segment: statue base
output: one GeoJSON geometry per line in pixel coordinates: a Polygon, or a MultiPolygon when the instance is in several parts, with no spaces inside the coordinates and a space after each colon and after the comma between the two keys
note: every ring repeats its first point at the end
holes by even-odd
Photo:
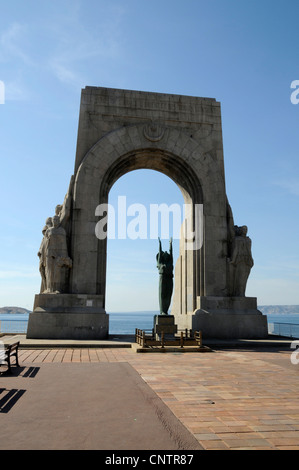
{"type": "Polygon", "coordinates": [[[262,314],[257,308],[257,299],[252,297],[210,297],[198,297],[197,302],[198,307],[193,313],[189,313],[185,315],[177,315],[176,319],[180,328],[183,329],[187,328],[196,331],[202,331],[203,339],[207,338],[220,339],[263,339],[268,337],[267,316],[262,314]]]}
{"type": "Polygon", "coordinates": [[[103,339],[107,338],[109,330],[109,315],[107,315],[103,307],[103,296],[96,295],[70,294],[40,294],[35,296],[34,307],[33,311],[29,316],[27,332],[27,338],[34,339],[65,339],[84,340],[103,339]]]}
{"type": "Polygon", "coordinates": [[[177,325],[175,325],[175,317],[172,315],[168,315],[164,314],[166,315],[155,315],[154,318],[154,333],[157,340],[161,340],[162,331],[164,334],[164,338],[167,339],[174,339],[175,334],[177,331],[177,325]]]}

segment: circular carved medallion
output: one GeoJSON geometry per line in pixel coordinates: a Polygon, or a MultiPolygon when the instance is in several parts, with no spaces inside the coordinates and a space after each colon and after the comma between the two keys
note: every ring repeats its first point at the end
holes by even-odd
{"type": "Polygon", "coordinates": [[[145,138],[150,141],[155,142],[159,141],[163,138],[165,130],[163,127],[153,122],[150,123],[145,125],[143,131],[145,138]]]}

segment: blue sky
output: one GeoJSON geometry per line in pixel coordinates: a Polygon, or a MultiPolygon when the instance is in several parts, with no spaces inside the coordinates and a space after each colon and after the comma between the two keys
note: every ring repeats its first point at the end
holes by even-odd
{"type": "MultiPolygon", "coordinates": [[[[298,0],[240,0],[150,0],[84,0],[13,0],[1,3],[0,28],[0,80],[5,84],[5,104],[0,104],[1,206],[2,219],[0,235],[0,306],[16,305],[31,309],[40,285],[37,253],[41,239],[41,230],[45,220],[63,200],[74,166],[81,89],[87,86],[99,86],[217,98],[221,103],[227,195],[232,207],[236,225],[248,224],[248,234],[252,239],[255,264],[248,284],[247,295],[257,297],[259,305],[272,304],[299,304],[299,141],[299,106],[291,103],[291,82],[299,79],[298,19],[299,5],[298,0]]],[[[109,245],[107,311],[156,310],[158,274],[155,266],[156,240],[138,240],[133,244],[110,240],[109,245]]],[[[183,202],[178,188],[163,175],[142,171],[131,173],[119,180],[111,190],[111,201],[119,195],[127,195],[129,201],[148,204],[152,201],[167,202],[183,202]]]]}

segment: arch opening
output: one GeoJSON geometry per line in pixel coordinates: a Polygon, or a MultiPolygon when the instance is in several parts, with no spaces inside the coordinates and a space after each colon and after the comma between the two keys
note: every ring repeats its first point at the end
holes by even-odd
{"type": "Polygon", "coordinates": [[[173,238],[174,263],[179,255],[180,233],[180,228],[184,215],[184,199],[180,189],[171,179],[158,171],[146,169],[140,169],[128,172],[117,180],[110,189],[109,196],[108,234],[107,242],[106,295],[106,312],[135,311],[153,311],[158,312],[158,272],[156,266],[156,255],[158,251],[158,237],[160,237],[164,251],[168,250],[169,240],[173,238]],[[119,227],[118,224],[125,224],[125,231],[123,226],[119,227]],[[126,212],[119,215],[118,211],[126,212]],[[117,291],[119,296],[114,296],[117,291]]]}
{"type": "MultiPolygon", "coordinates": [[[[157,149],[143,150],[136,152],[127,154],[117,159],[109,168],[103,177],[100,189],[99,200],[103,203],[109,205],[109,193],[114,184],[122,177],[136,170],[153,170],[169,178],[173,181],[180,192],[184,206],[191,212],[191,216],[189,215],[191,225],[188,229],[195,234],[195,205],[203,205],[203,198],[202,189],[199,181],[194,173],[185,162],[176,156],[157,149]]],[[[203,290],[203,253],[201,247],[193,250],[187,250],[183,241],[178,244],[177,250],[179,259],[174,271],[175,285],[179,283],[180,298],[175,301],[175,289],[173,296],[173,304],[175,303],[175,310],[180,312],[181,314],[193,311],[196,307],[196,299],[203,290]]],[[[103,295],[104,299],[106,299],[107,273],[107,239],[103,240],[99,240],[97,252],[98,254],[98,271],[97,294],[103,295]]],[[[107,308],[106,301],[103,308],[107,308]]],[[[156,247],[154,251],[155,255],[156,247]]]]}

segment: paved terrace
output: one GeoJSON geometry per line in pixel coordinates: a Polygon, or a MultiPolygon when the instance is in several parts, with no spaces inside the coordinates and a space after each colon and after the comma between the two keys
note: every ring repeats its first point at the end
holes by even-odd
{"type": "MultiPolygon", "coordinates": [[[[121,342],[116,338],[106,342],[89,342],[29,341],[22,338],[19,356],[21,373],[11,378],[6,375],[0,376],[0,392],[10,387],[26,389],[24,379],[32,374],[31,383],[37,379],[39,372],[34,378],[34,371],[42,371],[55,381],[54,370],[64,374],[73,374],[69,380],[69,386],[76,388],[83,381],[99,375],[102,380],[96,384],[86,384],[86,388],[101,387],[108,379],[108,371],[124,378],[112,386],[113,390],[106,389],[106,400],[112,401],[108,407],[112,416],[112,409],[118,413],[118,425],[113,427],[109,419],[103,424],[107,434],[113,435],[122,425],[121,416],[125,409],[137,407],[137,402],[118,401],[113,394],[118,388],[125,401],[126,393],[130,396],[139,379],[149,392],[146,402],[156,399],[161,403],[160,413],[156,413],[159,423],[153,423],[153,434],[144,422],[152,412],[144,409],[145,414],[142,418],[139,448],[136,438],[134,442],[123,441],[102,443],[103,448],[115,450],[123,449],[159,449],[155,437],[155,426],[158,434],[163,415],[169,429],[176,429],[182,436],[187,430],[185,444],[188,440],[188,432],[192,438],[186,446],[178,441],[171,447],[167,440],[161,444],[168,448],[186,448],[216,450],[299,450],[299,365],[291,363],[291,340],[261,342],[213,343],[213,352],[205,353],[190,352],[138,353],[130,347],[130,342],[121,342]],[[147,445],[141,439],[148,433],[147,445]],[[130,380],[126,386],[124,375],[130,380]]],[[[26,406],[26,392],[15,404],[8,413],[2,415],[5,431],[0,443],[3,449],[16,445],[7,440],[7,431],[14,422],[22,423],[22,412],[26,406]]],[[[92,424],[93,416],[99,405],[95,396],[91,396],[85,412],[86,420],[92,424]]],[[[59,382],[52,384],[52,410],[61,399],[61,388],[62,379],[60,375],[59,382]]],[[[45,439],[44,448],[51,447],[51,429],[48,425],[45,439]]],[[[82,448],[92,448],[92,436],[89,437],[82,448]]],[[[35,396],[36,405],[44,399],[41,393],[35,396]]]]}

